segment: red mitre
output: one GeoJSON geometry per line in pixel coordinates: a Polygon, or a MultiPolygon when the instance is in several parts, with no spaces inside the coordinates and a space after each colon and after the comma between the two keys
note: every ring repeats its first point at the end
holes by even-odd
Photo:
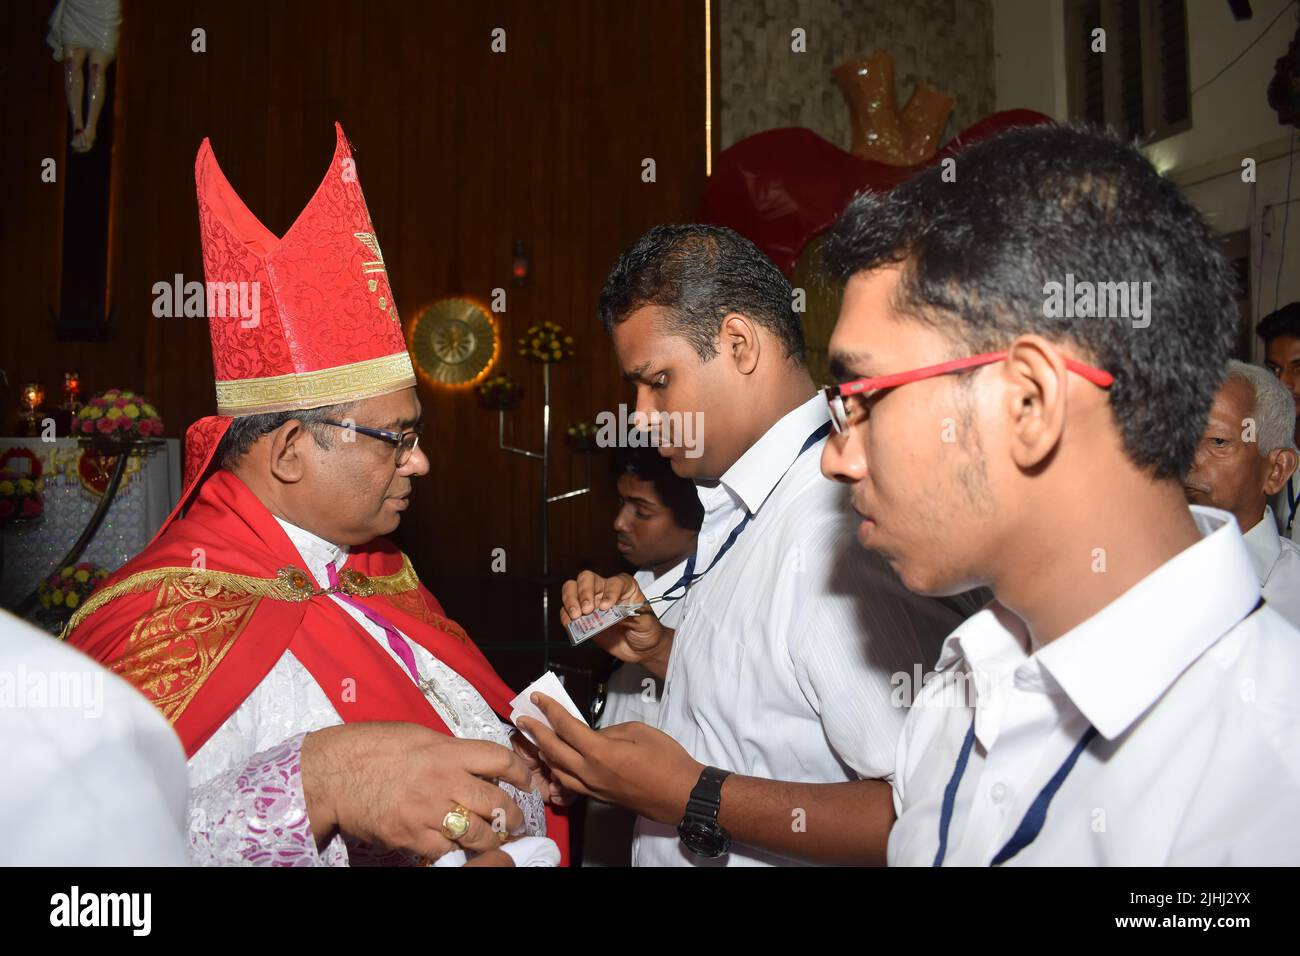
{"type": "Polygon", "coordinates": [[[200,419],[187,429],[183,489],[179,503],[155,536],[155,540],[179,513],[201,481],[233,417],[323,406],[364,399],[415,386],[416,380],[375,232],[359,182],[351,148],[338,122],[333,159],[316,192],[283,237],[276,237],[246,206],[225,177],[206,137],[198,150],[195,171],[218,414],[200,419]]]}

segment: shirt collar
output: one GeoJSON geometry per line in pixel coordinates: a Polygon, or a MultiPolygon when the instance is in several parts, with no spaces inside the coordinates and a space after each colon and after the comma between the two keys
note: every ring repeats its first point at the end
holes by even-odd
{"type": "Polygon", "coordinates": [[[720,482],[742,502],[750,514],[756,513],[791,466],[804,443],[812,432],[829,420],[829,410],[821,393],[816,395],[789,412],[776,423],[735,462],[721,477],[720,482]]]}
{"type": "Polygon", "coordinates": [[[1263,518],[1253,527],[1242,535],[1246,549],[1261,585],[1266,581],[1280,554],[1281,545],[1274,516],[1271,508],[1266,506],[1263,518]]]}
{"type": "Polygon", "coordinates": [[[1025,662],[1030,641],[1024,621],[995,601],[962,623],[944,643],[936,669],[940,679],[924,688],[921,702],[926,705],[937,702],[942,706],[966,706],[974,709],[976,736],[986,749],[991,748],[999,735],[1002,719],[1008,700],[1006,689],[1016,668],[1025,662]],[[956,665],[963,661],[968,664],[966,678],[958,674],[956,665]]]}
{"type": "MultiPolygon", "coordinates": [[[[1233,516],[1217,509],[1190,506],[1191,513],[1203,538],[1161,566],[1102,610],[1031,656],[1108,741],[1120,735],[1157,701],[1191,663],[1249,614],[1258,602],[1260,586],[1233,516]]],[[[1021,620],[996,602],[965,622],[946,639],[935,670],[942,672],[965,660],[973,673],[976,709],[990,703],[984,689],[999,687],[1005,674],[1029,660],[1029,636],[1021,620]]]]}
{"type": "Polygon", "coordinates": [[[1191,664],[1250,613],[1259,601],[1260,587],[1233,516],[1217,509],[1193,506],[1189,510],[1203,538],[1161,566],[1101,611],[1037,652],[1038,660],[1103,737],[1110,740],[1120,735],[1156,702],[1191,664]]]}
{"type": "Polygon", "coordinates": [[[935,669],[937,673],[948,670],[964,660],[972,670],[988,676],[1007,671],[1021,663],[1028,656],[1029,636],[1022,620],[995,601],[963,622],[944,642],[935,669]]]}
{"type": "Polygon", "coordinates": [[[293,544],[317,581],[319,587],[328,587],[327,565],[337,561],[340,566],[344,563],[349,552],[347,546],[336,545],[312,533],[278,517],[274,516],[293,544]]]}
{"type": "Polygon", "coordinates": [[[634,576],[645,597],[649,600],[659,597],[666,591],[678,583],[683,577],[688,559],[683,558],[680,562],[662,575],[656,576],[652,568],[638,570],[634,576]]]}

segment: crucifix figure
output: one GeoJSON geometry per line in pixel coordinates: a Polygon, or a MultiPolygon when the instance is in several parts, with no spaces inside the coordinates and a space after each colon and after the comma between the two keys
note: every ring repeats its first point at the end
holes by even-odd
{"type": "Polygon", "coordinates": [[[64,64],[65,91],[73,129],[71,145],[75,151],[85,153],[91,149],[95,141],[97,124],[104,105],[107,69],[116,54],[121,22],[120,0],[60,0],[49,21],[50,29],[46,42],[54,49],[54,58],[64,64]],[[88,83],[83,71],[88,60],[89,66],[88,83]]]}
{"type": "Polygon", "coordinates": [[[455,708],[450,701],[441,691],[437,679],[430,677],[419,679],[417,686],[426,697],[435,700],[442,705],[443,710],[454,726],[459,726],[460,721],[455,708]]]}

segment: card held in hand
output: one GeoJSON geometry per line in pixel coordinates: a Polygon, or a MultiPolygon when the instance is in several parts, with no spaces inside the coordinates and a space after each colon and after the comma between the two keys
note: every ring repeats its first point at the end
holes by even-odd
{"type": "MultiPolygon", "coordinates": [[[[531,695],[536,692],[542,693],[558,702],[573,716],[587,725],[587,721],[554,672],[548,671],[530,685],[510,702],[511,710],[510,719],[518,728],[517,719],[520,716],[528,717],[553,730],[552,725],[539,708],[531,702],[531,695]]],[[[537,741],[523,728],[519,727],[520,732],[536,746],[537,741]]]]}
{"type": "Polygon", "coordinates": [[[570,621],[567,626],[572,646],[577,646],[599,633],[630,617],[636,616],[639,605],[625,604],[616,604],[605,610],[597,608],[592,612],[570,621]]]}

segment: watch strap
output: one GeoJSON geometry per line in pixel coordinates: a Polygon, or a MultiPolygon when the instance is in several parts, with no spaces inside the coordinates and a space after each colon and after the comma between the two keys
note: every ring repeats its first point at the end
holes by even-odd
{"type": "Polygon", "coordinates": [[[714,767],[705,767],[690,795],[686,808],[686,817],[700,817],[715,823],[720,809],[722,784],[733,772],[714,767]]]}

